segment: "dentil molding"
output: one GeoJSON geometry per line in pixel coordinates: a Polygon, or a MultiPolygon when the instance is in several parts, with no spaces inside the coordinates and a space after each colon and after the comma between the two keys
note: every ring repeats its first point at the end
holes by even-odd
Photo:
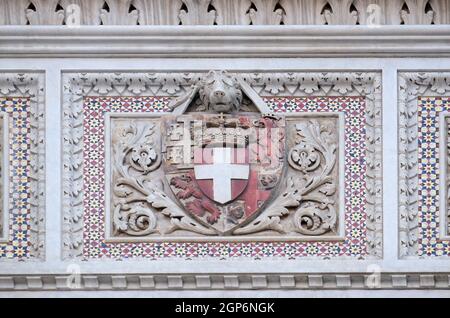
{"type": "Polygon", "coordinates": [[[450,0],[241,0],[237,1],[231,0],[0,0],[0,12],[5,12],[0,17],[0,24],[17,25],[161,25],[383,25],[450,24],[450,0]]]}

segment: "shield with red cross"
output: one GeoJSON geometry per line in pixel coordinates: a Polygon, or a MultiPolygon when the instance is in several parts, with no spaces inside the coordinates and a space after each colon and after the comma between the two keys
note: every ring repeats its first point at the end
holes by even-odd
{"type": "MultiPolygon", "coordinates": [[[[214,228],[221,235],[232,234],[233,230],[254,218],[267,204],[280,181],[284,160],[284,119],[257,116],[205,115],[191,115],[189,121],[185,118],[178,118],[176,125],[172,122],[172,127],[180,128],[180,123],[190,126],[179,129],[176,136],[177,140],[184,140],[183,146],[185,150],[183,160],[177,159],[177,164],[167,158],[166,163],[167,179],[172,190],[188,213],[208,227],[214,228]],[[191,156],[189,164],[184,160],[186,156],[191,156]],[[186,148],[186,140],[190,140],[191,144],[186,148]],[[187,137],[181,134],[190,134],[187,137]]],[[[170,141],[171,136],[168,132],[166,139],[167,153],[171,153],[170,145],[179,144],[170,141]]]]}

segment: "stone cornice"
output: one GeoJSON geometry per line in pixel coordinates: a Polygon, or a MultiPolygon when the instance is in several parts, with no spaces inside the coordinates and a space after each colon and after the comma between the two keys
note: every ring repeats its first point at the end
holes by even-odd
{"type": "Polygon", "coordinates": [[[434,25],[432,26],[260,26],[102,26],[81,26],[77,27],[59,26],[0,26],[0,57],[175,57],[341,57],[441,57],[450,56],[450,25],[434,25]]]}

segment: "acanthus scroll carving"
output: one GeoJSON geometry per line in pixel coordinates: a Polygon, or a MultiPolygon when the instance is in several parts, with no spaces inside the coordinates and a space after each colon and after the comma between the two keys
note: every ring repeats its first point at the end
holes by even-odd
{"type": "Polygon", "coordinates": [[[114,133],[113,140],[113,174],[112,178],[113,198],[113,214],[114,232],[123,233],[134,236],[142,236],[157,232],[162,235],[173,232],[178,229],[182,229],[206,235],[213,233],[188,217],[165,193],[161,179],[149,174],[158,168],[161,163],[160,152],[160,138],[155,131],[157,128],[154,123],[150,124],[137,122],[117,124],[113,129],[114,133]],[[156,213],[160,213],[171,219],[170,225],[161,232],[161,228],[156,229],[156,213]]]}
{"type": "Polygon", "coordinates": [[[338,147],[338,141],[335,137],[336,124],[329,120],[310,120],[295,125],[296,134],[295,145],[288,154],[288,160],[290,167],[301,173],[288,173],[288,180],[285,188],[281,193],[257,219],[246,226],[235,231],[236,234],[248,234],[268,230],[284,233],[292,231],[307,235],[320,235],[337,229],[337,215],[335,206],[337,202],[336,190],[337,170],[337,163],[336,151],[338,147]],[[291,214],[290,226],[283,224],[285,218],[291,214]]]}

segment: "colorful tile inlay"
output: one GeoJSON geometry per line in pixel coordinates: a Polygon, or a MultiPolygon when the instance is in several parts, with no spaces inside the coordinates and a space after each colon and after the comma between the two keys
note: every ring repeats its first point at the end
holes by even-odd
{"type": "Polygon", "coordinates": [[[9,185],[9,212],[9,225],[7,238],[9,242],[0,244],[0,259],[24,259],[29,257],[30,215],[30,191],[29,186],[30,164],[29,160],[30,156],[30,114],[29,99],[23,98],[15,97],[13,98],[0,98],[0,111],[5,112],[9,117],[9,185]]]}
{"type": "Polygon", "coordinates": [[[419,177],[418,193],[420,198],[419,203],[419,256],[450,256],[450,241],[439,241],[439,206],[440,204],[439,181],[439,114],[443,111],[450,111],[450,97],[419,97],[418,102],[418,161],[419,177]]]}
{"type": "Polygon", "coordinates": [[[366,246],[365,179],[366,171],[365,148],[365,101],[363,97],[298,97],[264,98],[269,106],[276,112],[345,112],[345,118],[345,241],[337,242],[326,241],[298,242],[233,242],[179,243],[170,242],[156,243],[105,243],[105,197],[103,189],[105,188],[105,177],[104,112],[167,112],[168,97],[86,97],[84,103],[84,241],[84,258],[125,258],[142,257],[155,259],[172,257],[179,258],[212,257],[218,258],[249,257],[253,258],[276,257],[295,258],[313,256],[323,257],[328,256],[343,256],[358,257],[366,255],[366,246]]]}

